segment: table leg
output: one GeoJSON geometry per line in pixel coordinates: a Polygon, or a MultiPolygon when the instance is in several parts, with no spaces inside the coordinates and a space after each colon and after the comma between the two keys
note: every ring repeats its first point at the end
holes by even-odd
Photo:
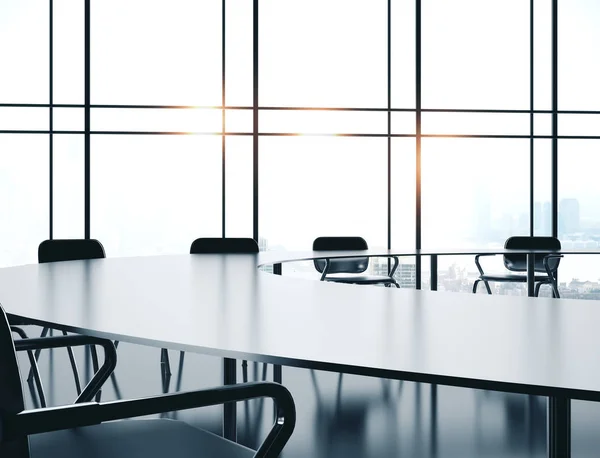
{"type": "MultiPolygon", "coordinates": [[[[229,440],[236,442],[237,438],[236,403],[234,401],[229,403],[225,403],[223,409],[223,437],[229,440]]],[[[223,363],[224,385],[231,385],[236,384],[236,359],[224,358],[223,363]]]]}
{"type": "Polygon", "coordinates": [[[532,253],[527,253],[526,258],[527,256],[527,293],[529,297],[534,297],[535,280],[534,282],[535,276],[535,255],[532,253]]]}
{"type": "Polygon", "coordinates": [[[571,454],[570,434],[571,430],[570,405],[570,399],[562,397],[550,397],[548,400],[547,439],[548,443],[547,448],[549,458],[570,458],[571,454]]]}
{"type": "Polygon", "coordinates": [[[438,275],[437,259],[437,255],[431,255],[430,258],[430,283],[431,283],[430,287],[431,291],[437,291],[438,275]]]}
{"type": "Polygon", "coordinates": [[[438,456],[437,424],[438,426],[437,411],[437,385],[432,383],[431,388],[431,401],[430,411],[431,419],[430,417],[431,442],[430,444],[431,448],[430,453],[433,458],[438,456]]]}
{"type": "MultiPolygon", "coordinates": [[[[274,364],[273,367],[273,381],[280,384],[282,383],[282,366],[278,364],[274,364]]],[[[278,410],[277,405],[275,405],[274,412],[274,417],[275,421],[278,418],[279,414],[278,410]]]]}

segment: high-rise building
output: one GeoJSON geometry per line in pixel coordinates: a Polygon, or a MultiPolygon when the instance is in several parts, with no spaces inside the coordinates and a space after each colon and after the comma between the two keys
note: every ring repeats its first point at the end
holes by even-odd
{"type": "Polygon", "coordinates": [[[580,213],[578,200],[574,198],[565,198],[560,201],[559,208],[559,220],[558,218],[559,225],[558,229],[560,235],[572,234],[580,231],[580,213]]]}
{"type": "Polygon", "coordinates": [[[415,288],[416,278],[416,264],[399,264],[394,276],[401,288],[415,288]]]}
{"type": "Polygon", "coordinates": [[[534,234],[538,236],[550,236],[552,232],[551,226],[552,222],[552,208],[551,203],[547,201],[543,202],[537,201],[534,205],[534,234]]]}

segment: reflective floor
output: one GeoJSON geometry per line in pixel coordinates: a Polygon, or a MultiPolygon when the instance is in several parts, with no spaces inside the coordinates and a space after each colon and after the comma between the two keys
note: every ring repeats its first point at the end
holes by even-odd
{"type": "MultiPolygon", "coordinates": [[[[283,382],[293,394],[297,410],[297,424],[296,429],[282,456],[286,458],[301,457],[378,457],[543,457],[546,453],[546,398],[386,380],[283,367],[283,382]]],[[[160,372],[160,349],[122,343],[118,347],[118,363],[115,375],[103,388],[102,400],[109,400],[154,395],[166,392],[204,388],[221,384],[222,361],[218,358],[189,353],[180,361],[179,352],[170,351],[172,376],[166,379],[160,372]]],[[[66,350],[43,351],[40,360],[40,368],[49,406],[71,403],[75,396],[75,388],[66,350]]],[[[572,405],[572,457],[600,457],[600,404],[575,401],[572,405]]],[[[266,435],[273,417],[273,405],[269,400],[238,403],[238,441],[254,448],[266,435]]],[[[222,407],[212,407],[166,414],[217,433],[221,431],[222,407]]],[[[249,363],[249,379],[262,378],[264,365],[249,363]]],[[[81,350],[75,353],[83,377],[89,362],[81,350]]],[[[34,407],[37,399],[25,383],[26,406],[34,407]]],[[[24,355],[20,355],[21,372],[25,378],[29,367],[24,355]]],[[[40,330],[31,327],[26,329],[31,337],[40,330]]],[[[242,379],[241,362],[238,366],[238,382],[242,379]]],[[[272,380],[272,367],[268,366],[267,378],[272,380]]]]}

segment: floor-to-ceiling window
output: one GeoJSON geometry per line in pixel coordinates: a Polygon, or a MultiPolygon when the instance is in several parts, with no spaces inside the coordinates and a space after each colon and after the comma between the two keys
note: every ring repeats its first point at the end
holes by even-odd
{"type": "MultiPolygon", "coordinates": [[[[5,1],[0,19],[2,71],[0,75],[0,218],[0,266],[35,261],[35,248],[42,238],[93,237],[102,240],[109,256],[186,252],[192,239],[202,236],[248,236],[258,238],[263,249],[307,249],[317,235],[362,235],[372,247],[443,248],[500,246],[510,234],[559,235],[565,246],[596,247],[600,235],[595,216],[594,148],[599,137],[596,79],[599,7],[592,1],[555,2],[540,1],[410,0],[345,1],[249,0],[173,1],[32,0],[25,2],[5,1]]],[[[597,281],[592,262],[565,259],[560,280],[564,294],[592,298],[597,281]]],[[[439,290],[469,291],[475,271],[473,259],[456,257],[439,260],[439,290]]],[[[428,261],[404,260],[402,286],[428,288],[428,261]]],[[[498,286],[498,292],[521,294],[523,285],[498,286]]],[[[308,275],[313,269],[308,265],[296,271],[308,275]]]]}

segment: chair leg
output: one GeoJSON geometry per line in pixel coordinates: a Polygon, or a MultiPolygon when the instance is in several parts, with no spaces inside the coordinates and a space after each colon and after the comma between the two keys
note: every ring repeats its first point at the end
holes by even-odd
{"type": "MultiPolygon", "coordinates": [[[[73,351],[71,347],[67,347],[67,351],[68,353],[71,366],[73,372],[76,389],[78,395],[81,394],[81,385],[76,362],[73,351]]],[[[52,334],[52,330],[50,328],[44,327],[40,335],[40,339],[46,337],[49,333],[52,334]]],[[[35,378],[34,367],[32,366],[28,375],[27,382],[31,382],[32,378],[35,378]]],[[[34,358],[37,367],[37,360],[38,362],[41,350],[35,350],[34,358]]],[[[62,331],[62,335],[67,335],[67,331],[62,331]]]]}
{"type": "Polygon", "coordinates": [[[161,349],[161,366],[163,370],[167,375],[171,375],[170,365],[168,351],[166,348],[162,348],[164,349],[161,349]]]}
{"type": "Polygon", "coordinates": [[[248,365],[247,360],[243,360],[242,363],[242,373],[243,383],[247,383],[248,381],[248,371],[247,367],[248,365]]]}
{"type": "Polygon", "coordinates": [[[488,282],[484,280],[483,281],[483,282],[489,295],[493,294],[492,293],[491,289],[489,285],[489,282],[488,282]]]}
{"type": "MultiPolygon", "coordinates": [[[[30,370],[33,371],[33,379],[34,379],[41,407],[44,408],[46,407],[46,402],[45,395],[37,363],[35,359],[33,351],[27,351],[27,353],[31,368],[30,370]]],[[[11,331],[17,333],[21,339],[27,339],[28,337],[24,330],[18,327],[10,326],[11,331]]]]}
{"type": "Polygon", "coordinates": [[[543,283],[544,282],[538,282],[535,287],[534,293],[534,297],[538,297],[539,296],[539,292],[541,287],[543,283]]]}
{"type": "MultiPolygon", "coordinates": [[[[70,362],[74,377],[76,388],[77,394],[80,395],[81,393],[81,386],[78,371],[78,369],[74,355],[72,347],[67,347],[67,350],[70,362]]],[[[62,333],[65,337],[67,335],[67,331],[62,331],[62,333]]]]}
{"type": "Polygon", "coordinates": [[[472,293],[473,291],[474,295],[477,291],[477,289],[479,282],[483,281],[484,284],[489,295],[490,294],[491,296],[492,293],[488,282],[484,280],[478,279],[474,282],[472,293]]]}
{"type": "Polygon", "coordinates": [[[559,293],[557,284],[555,279],[554,278],[552,282],[551,280],[551,285],[554,299],[555,298],[560,298],[560,294],[559,293]]]}
{"type": "Polygon", "coordinates": [[[262,381],[266,381],[267,375],[267,363],[263,363],[263,370],[262,377],[262,381]]]}
{"type": "MultiPolygon", "coordinates": [[[[49,331],[49,328],[45,327],[44,327],[40,335],[40,338],[46,337],[49,331]]],[[[33,366],[30,370],[27,380],[27,382],[31,382],[33,378],[33,366]]],[[[39,357],[41,350],[39,349],[35,351],[34,356],[36,363],[39,359],[39,357]]]]}
{"type": "MultiPolygon", "coordinates": [[[[97,351],[95,345],[89,345],[89,350],[91,355],[93,372],[95,374],[98,372],[99,368],[98,358],[97,351]]],[[[96,402],[100,402],[101,398],[101,393],[102,393],[101,389],[96,393],[95,400],[96,402]]]]}

